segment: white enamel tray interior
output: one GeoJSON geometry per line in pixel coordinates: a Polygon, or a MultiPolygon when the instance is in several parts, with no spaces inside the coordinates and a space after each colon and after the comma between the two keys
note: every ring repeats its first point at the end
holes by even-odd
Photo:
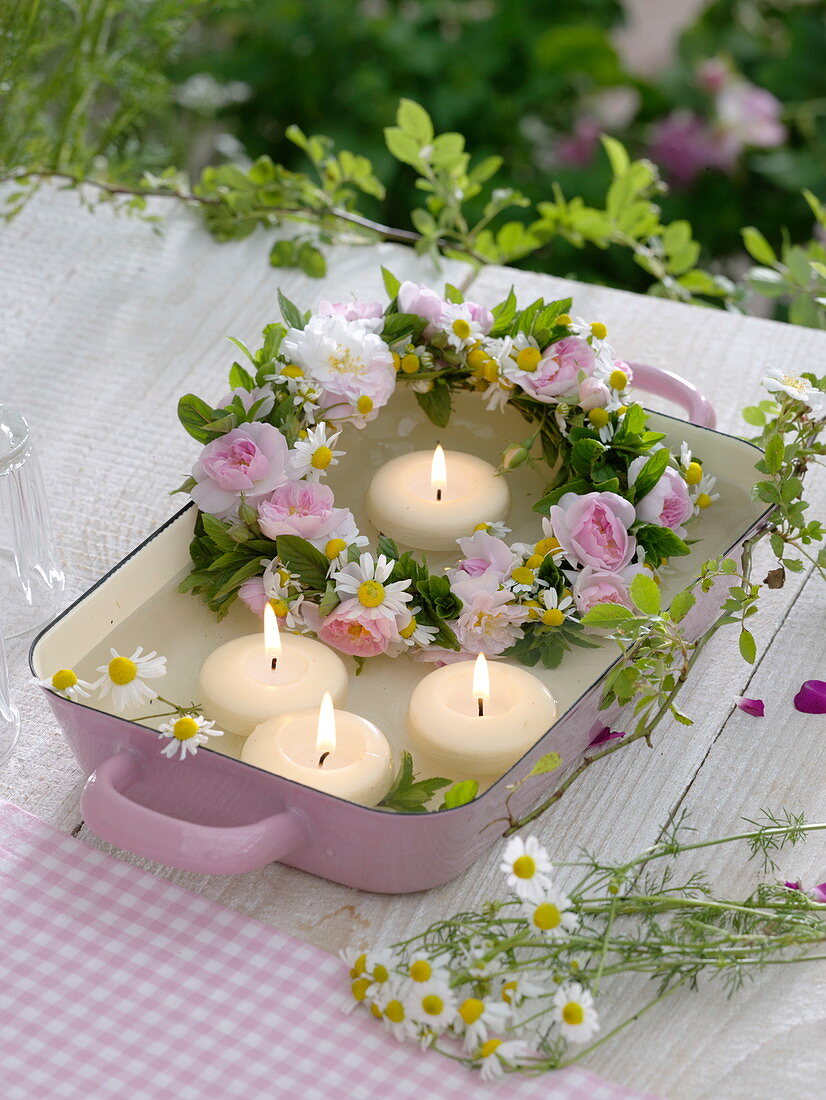
{"type": "MultiPolygon", "coordinates": [[[[177,593],[177,586],[188,570],[188,546],[195,517],[194,508],[146,546],[45,635],[37,647],[38,675],[45,676],[59,667],[73,666],[82,678],[94,679],[96,667],[107,661],[110,645],[126,655],[139,645],[167,656],[169,672],[161,687],[162,695],[181,703],[197,702],[197,674],[206,654],[229,639],[261,629],[259,620],[239,602],[220,624],[197,597],[177,593]]],[[[476,454],[496,464],[505,444],[524,438],[531,430],[516,412],[485,413],[475,395],[459,395],[449,427],[440,431],[427,421],[409,392],[400,392],[378,420],[361,432],[347,428],[341,441],[349,451],[328,479],[339,503],[351,507],[363,532],[376,539],[364,511],[364,499],[373,472],[394,455],[435,446],[440,440],[446,448],[476,454]]],[[[698,574],[701,561],[728,550],[758,518],[763,508],[749,497],[757,451],[740,440],[652,413],[651,425],[667,433],[669,443],[676,451],[684,439],[709,473],[717,474],[720,499],[691,525],[690,538],[699,540],[688,557],[673,560],[673,572],[664,581],[666,596],[698,574]]],[[[404,658],[372,658],[358,678],[353,674],[347,708],[361,714],[382,728],[396,753],[410,747],[405,730],[407,701],[415,684],[434,666],[404,658]]],[[[616,647],[606,645],[594,650],[574,649],[556,670],[533,669],[559,700],[559,717],[600,678],[616,657],[616,647]]],[[[541,535],[541,517],[530,508],[542,494],[543,480],[535,471],[523,468],[508,476],[513,502],[510,520],[513,541],[535,542],[541,535]]],[[[237,757],[243,740],[232,735],[213,741],[213,750],[237,757]]],[[[432,553],[427,556],[434,573],[452,562],[451,555],[432,553]]],[[[417,752],[416,767],[423,775],[434,774],[429,762],[417,752]]]]}

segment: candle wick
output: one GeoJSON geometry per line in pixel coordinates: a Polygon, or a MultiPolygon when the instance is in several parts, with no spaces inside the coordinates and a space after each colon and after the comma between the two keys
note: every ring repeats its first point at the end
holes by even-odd
{"type": "Polygon", "coordinates": [[[319,760],[319,768],[323,765],[326,759],[330,754],[330,750],[324,752],[321,756],[319,760]]]}
{"type": "Polygon", "coordinates": [[[278,658],[274,655],[271,660],[271,669],[272,671],[276,671],[278,658]]]}
{"type": "Polygon", "coordinates": [[[441,501],[442,499],[442,489],[438,488],[436,493],[436,497],[437,501],[441,501]]]}
{"type": "Polygon", "coordinates": [[[484,716],[484,700],[481,696],[478,699],[478,716],[484,716]]]}

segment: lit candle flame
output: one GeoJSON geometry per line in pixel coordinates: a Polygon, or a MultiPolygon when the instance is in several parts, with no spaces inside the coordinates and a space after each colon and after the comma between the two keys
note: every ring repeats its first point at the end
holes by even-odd
{"type": "Polygon", "coordinates": [[[336,730],[334,706],[330,693],[326,691],[323,696],[319,711],[316,745],[316,750],[319,755],[319,766],[323,765],[324,761],[329,754],[335,751],[336,745],[336,730]]]}
{"type": "Polygon", "coordinates": [[[277,666],[277,661],[283,651],[277,617],[271,604],[268,600],[264,609],[264,646],[265,656],[271,659],[271,666],[274,671],[277,666]]]}
{"type": "Polygon", "coordinates": [[[484,715],[484,704],[490,700],[490,681],[488,665],[483,653],[479,653],[474,664],[472,687],[473,697],[477,700],[479,717],[484,715]]]}
{"type": "Polygon", "coordinates": [[[431,486],[436,492],[436,500],[442,500],[442,492],[446,487],[446,479],[447,481],[445,453],[441,445],[437,443],[434,452],[431,469],[431,486]]]}

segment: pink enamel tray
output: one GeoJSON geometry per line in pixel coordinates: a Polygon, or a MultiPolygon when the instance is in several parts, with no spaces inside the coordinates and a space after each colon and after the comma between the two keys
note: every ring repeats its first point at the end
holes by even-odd
{"type": "MultiPolygon", "coordinates": [[[[390,893],[416,892],[454,879],[502,834],[509,790],[544,753],[558,752],[564,767],[524,782],[511,797],[510,811],[520,815],[558,784],[567,766],[578,761],[597,732],[618,715],[598,711],[603,678],[614,661],[615,648],[571,652],[557,671],[540,673],[559,701],[559,719],[519,762],[468,805],[414,816],[363,807],[247,765],[234,757],[234,737],[223,738],[219,751],[203,749],[183,763],[163,757],[155,730],[47,692],[49,702],[76,759],[89,779],[81,799],[85,823],[106,841],[158,862],[196,872],[234,874],[281,862],[359,889],[390,893]]],[[[88,680],[107,658],[110,644],[124,652],[139,644],[167,655],[170,671],[161,693],[185,704],[193,698],[199,666],[205,655],[228,638],[260,628],[249,612],[239,606],[220,625],[195,597],[177,594],[177,586],[187,571],[195,510],[191,505],[176,514],[39,634],[30,650],[30,665],[39,678],[68,665],[88,680]]],[[[720,500],[691,531],[700,541],[671,582],[674,591],[698,574],[702,560],[734,549],[755,529],[767,512],[749,497],[757,451],[750,443],[712,430],[714,417],[708,402],[683,380],[655,368],[633,363],[636,386],[681,405],[696,424],[655,413],[651,425],[665,432],[672,448],[685,441],[719,479],[720,500]]],[[[407,747],[403,725],[409,691],[431,666],[400,659],[375,658],[353,684],[347,707],[379,723],[397,752],[407,747]]],[[[415,422],[415,405],[402,406],[387,435],[372,435],[340,475],[351,500],[360,499],[372,471],[389,456],[427,441],[428,425],[415,422]]],[[[492,437],[489,417],[470,404],[458,407],[451,425],[451,445],[495,460],[514,425],[503,422],[503,434],[492,437]]],[[[723,597],[718,587],[699,599],[685,624],[697,636],[714,619],[723,597]]],[[[537,498],[536,484],[512,483],[516,511],[522,509],[525,524],[539,525],[528,504],[537,498]]]]}

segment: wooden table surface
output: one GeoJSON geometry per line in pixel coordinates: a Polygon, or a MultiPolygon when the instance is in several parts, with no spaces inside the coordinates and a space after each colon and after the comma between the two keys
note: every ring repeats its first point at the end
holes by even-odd
{"type": "MultiPolygon", "coordinates": [[[[254,342],[264,323],[277,318],[277,287],[305,309],[323,298],[381,295],[380,263],[402,278],[460,281],[468,272],[450,263],[440,276],[407,249],[389,245],[330,249],[328,277],[320,281],[267,267],[270,239],[260,233],[241,243],[215,244],[195,218],[158,200],[155,211],[169,215],[160,234],[146,223],[102,209],[90,214],[70,192],[44,192],[0,237],[0,398],[25,413],[32,425],[49,488],[58,544],[67,570],[67,601],[77,597],[179,506],[167,493],[183,479],[198,449],[175,421],[176,398],[188,391],[219,397],[231,357],[227,333],[254,342]]],[[[766,593],[754,623],[759,658],[752,669],[740,661],[734,636],[721,632],[709,645],[680,703],[696,724],[662,723],[653,750],[638,744],[593,768],[534,830],[559,859],[571,857],[582,844],[605,858],[624,858],[653,842],[671,813],[687,807],[695,827],[708,836],[739,830],[740,817],[783,807],[821,821],[826,813],[823,719],[796,713],[791,698],[804,678],[826,678],[823,637],[826,590],[807,572],[790,576],[784,589],[766,593]],[[767,718],[757,721],[734,708],[740,693],[767,699],[767,718]]],[[[815,963],[769,970],[729,1001],[718,986],[678,995],[590,1057],[590,1067],[613,1080],[671,1097],[768,1098],[816,1094],[823,1088],[826,1011],[826,966],[815,963]]],[[[607,323],[617,354],[669,367],[700,386],[717,407],[720,429],[741,434],[740,407],[760,399],[759,380],[767,366],[824,370],[826,334],[496,267],[484,270],[471,285],[472,298],[492,304],[514,283],[521,302],[573,293],[575,313],[607,323]]],[[[278,865],[245,876],[207,877],[149,865],[153,872],[331,951],[350,945],[389,942],[459,908],[468,908],[499,889],[498,846],[457,881],[420,895],[393,897],[363,894],[278,865]]],[[[13,690],[22,715],[22,736],[13,761],[0,771],[0,795],[94,846],[105,847],[81,822],[78,799],[84,780],[26,668],[27,640],[14,639],[8,649],[13,690]]],[[[732,846],[706,857],[706,870],[729,894],[749,889],[757,870],[732,846]]],[[[814,839],[783,856],[780,874],[812,884],[826,879],[825,846],[814,839]]],[[[604,1022],[651,993],[631,978],[605,988],[599,1003],[604,1022]]],[[[814,514],[823,515],[824,477],[807,488],[814,514]]]]}

